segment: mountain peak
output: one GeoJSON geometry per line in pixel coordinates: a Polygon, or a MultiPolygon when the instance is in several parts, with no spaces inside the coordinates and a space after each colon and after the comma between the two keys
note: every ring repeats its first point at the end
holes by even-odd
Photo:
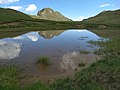
{"type": "Polygon", "coordinates": [[[44,8],[41,10],[54,10],[52,9],[48,7],[49,8],[44,8]]]}
{"type": "Polygon", "coordinates": [[[54,9],[48,8],[43,8],[42,10],[38,11],[37,15],[38,15],[40,19],[43,19],[57,21],[71,21],[71,20],[64,16],[59,12],[57,11],[52,10],[54,9]]]}
{"type": "Polygon", "coordinates": [[[43,8],[43,9],[39,11],[37,15],[40,16],[45,13],[53,13],[54,11],[50,8],[43,8]]]}

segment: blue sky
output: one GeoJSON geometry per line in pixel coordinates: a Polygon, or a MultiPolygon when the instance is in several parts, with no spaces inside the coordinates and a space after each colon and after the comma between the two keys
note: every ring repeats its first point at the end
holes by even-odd
{"type": "Polygon", "coordinates": [[[57,11],[61,12],[61,13],[69,18],[73,19],[74,20],[82,20],[83,18],[87,18],[95,15],[105,10],[113,10],[120,9],[120,0],[0,0],[0,7],[6,8],[10,8],[18,10],[28,14],[37,14],[38,10],[41,10],[42,8],[49,7],[57,11]]]}

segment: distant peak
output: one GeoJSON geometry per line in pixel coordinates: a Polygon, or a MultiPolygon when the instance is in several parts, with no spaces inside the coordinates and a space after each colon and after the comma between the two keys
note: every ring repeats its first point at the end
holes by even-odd
{"type": "Polygon", "coordinates": [[[52,10],[52,9],[48,7],[49,8],[42,8],[45,10],[52,10]]]}
{"type": "Polygon", "coordinates": [[[42,10],[38,11],[37,16],[38,14],[39,18],[48,20],[61,21],[72,21],[66,17],[59,12],[57,11],[52,10],[54,9],[48,8],[43,8],[42,10]]]}
{"type": "Polygon", "coordinates": [[[105,10],[100,13],[103,13],[108,11],[110,10],[105,10]]]}
{"type": "Polygon", "coordinates": [[[44,8],[40,11],[55,11],[53,9],[49,8],[44,8]]]}

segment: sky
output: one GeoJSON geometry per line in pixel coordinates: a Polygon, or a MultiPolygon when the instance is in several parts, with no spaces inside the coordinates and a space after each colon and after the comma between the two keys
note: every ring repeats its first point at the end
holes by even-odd
{"type": "Polygon", "coordinates": [[[61,12],[63,15],[71,19],[76,21],[80,21],[86,18],[94,16],[101,12],[105,10],[115,10],[120,9],[120,0],[0,0],[0,7],[5,8],[9,8],[21,11],[22,12],[29,14],[36,15],[38,11],[44,8],[48,8],[48,7],[53,9],[53,10],[61,12]]]}

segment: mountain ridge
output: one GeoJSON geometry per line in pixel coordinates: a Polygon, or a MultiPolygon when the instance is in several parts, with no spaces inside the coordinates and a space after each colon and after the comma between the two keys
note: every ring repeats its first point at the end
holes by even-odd
{"type": "Polygon", "coordinates": [[[71,19],[69,19],[61,14],[60,12],[56,11],[52,10],[54,9],[48,8],[43,8],[43,9],[38,11],[37,16],[39,16],[40,19],[50,20],[57,21],[71,21],[71,19]]]}
{"type": "Polygon", "coordinates": [[[87,19],[84,19],[83,22],[90,23],[103,24],[118,24],[120,21],[120,16],[119,18],[120,14],[120,9],[112,11],[111,10],[105,11],[103,11],[95,16],[91,17],[87,19]]]}
{"type": "Polygon", "coordinates": [[[0,23],[13,22],[19,20],[28,20],[32,19],[30,16],[22,12],[15,10],[7,8],[0,8],[0,23]]]}

